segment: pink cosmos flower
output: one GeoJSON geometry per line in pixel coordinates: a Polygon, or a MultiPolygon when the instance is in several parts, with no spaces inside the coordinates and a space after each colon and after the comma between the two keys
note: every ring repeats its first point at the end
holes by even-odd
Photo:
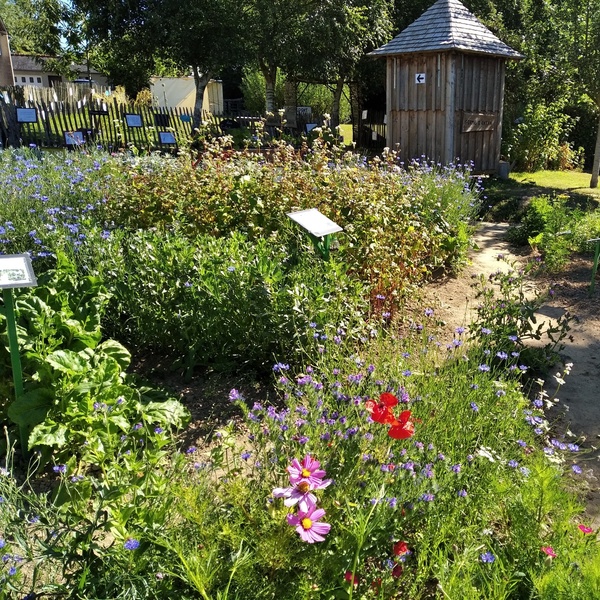
{"type": "Polygon", "coordinates": [[[542,547],[541,550],[543,552],[551,558],[553,558],[557,557],[557,555],[554,550],[551,546],[546,546],[548,547],[542,547]]]}
{"type": "Polygon", "coordinates": [[[317,489],[323,482],[326,472],[320,468],[320,462],[313,459],[310,455],[306,455],[302,462],[298,461],[298,459],[294,458],[291,465],[287,467],[288,472],[290,476],[290,483],[295,486],[304,481],[309,483],[311,489],[317,489]]]}
{"type": "Polygon", "coordinates": [[[321,542],[324,541],[324,536],[330,531],[331,525],[320,521],[325,514],[325,510],[316,508],[316,506],[310,506],[308,511],[299,510],[297,514],[288,514],[287,517],[288,524],[294,526],[302,541],[309,543],[321,542]]]}
{"type": "Polygon", "coordinates": [[[310,506],[315,506],[317,501],[316,496],[310,490],[322,489],[330,485],[331,480],[321,480],[320,484],[313,486],[309,481],[301,480],[298,484],[292,487],[284,488],[275,488],[272,495],[276,498],[285,498],[284,505],[288,507],[295,506],[297,503],[300,511],[308,512],[310,506]]]}
{"type": "Polygon", "coordinates": [[[584,534],[588,534],[593,533],[593,529],[582,524],[581,524],[579,525],[578,526],[579,530],[583,532],[584,534]]]}

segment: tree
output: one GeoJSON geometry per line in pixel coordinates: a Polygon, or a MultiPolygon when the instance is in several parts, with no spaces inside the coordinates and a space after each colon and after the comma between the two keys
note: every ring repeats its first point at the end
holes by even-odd
{"type": "Polygon", "coordinates": [[[191,70],[194,77],[196,92],[193,122],[195,128],[201,123],[204,92],[209,80],[225,68],[236,64],[241,60],[244,53],[245,37],[243,27],[243,7],[239,1],[233,0],[151,0],[151,18],[155,20],[154,31],[158,33],[154,43],[159,47],[157,54],[165,59],[169,59],[182,68],[191,70]]]}
{"type": "Polygon", "coordinates": [[[300,80],[304,80],[335,84],[331,117],[331,126],[336,127],[339,123],[339,109],[342,92],[345,84],[355,79],[357,66],[367,52],[390,40],[392,3],[388,0],[376,0],[367,2],[363,0],[330,0],[312,5],[312,11],[307,15],[306,24],[301,33],[299,49],[287,61],[287,72],[300,80]]]}
{"type": "Polygon", "coordinates": [[[600,0],[574,0],[561,7],[565,14],[565,32],[569,57],[574,68],[579,89],[586,93],[597,106],[599,114],[590,188],[597,188],[600,168],[600,16],[600,0]]]}
{"type": "Polygon", "coordinates": [[[251,61],[259,67],[265,79],[266,111],[272,113],[276,110],[274,100],[278,69],[283,68],[290,62],[290,56],[301,51],[302,28],[308,25],[308,17],[312,4],[319,4],[318,0],[310,2],[299,0],[244,0],[244,9],[243,13],[244,29],[247,34],[247,45],[251,61]]]}
{"type": "Polygon", "coordinates": [[[57,55],[61,49],[61,24],[63,20],[63,7],[60,0],[0,0],[0,14],[9,32],[12,51],[16,53],[33,54],[44,54],[57,55]]]}

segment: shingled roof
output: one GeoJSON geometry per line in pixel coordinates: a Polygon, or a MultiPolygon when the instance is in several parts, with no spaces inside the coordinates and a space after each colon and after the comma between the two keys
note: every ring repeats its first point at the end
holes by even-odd
{"type": "Polygon", "coordinates": [[[505,44],[488,29],[458,0],[439,0],[427,10],[427,11],[392,40],[383,46],[369,53],[370,56],[380,56],[439,51],[459,50],[464,52],[484,54],[516,59],[523,58],[522,55],[505,44]]]}

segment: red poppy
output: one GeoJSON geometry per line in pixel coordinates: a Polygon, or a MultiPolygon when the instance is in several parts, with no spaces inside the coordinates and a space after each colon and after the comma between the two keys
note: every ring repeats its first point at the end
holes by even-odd
{"type": "Polygon", "coordinates": [[[398,399],[393,395],[387,392],[381,394],[378,403],[374,400],[370,399],[366,401],[365,406],[366,410],[371,414],[371,417],[375,422],[383,424],[395,424],[395,418],[391,409],[398,404],[398,399]]]}
{"type": "Polygon", "coordinates": [[[393,567],[392,572],[392,577],[397,578],[398,578],[402,575],[403,569],[403,568],[401,564],[397,564],[393,567]]]}
{"type": "Polygon", "coordinates": [[[407,410],[402,412],[399,417],[392,425],[388,432],[389,436],[395,439],[406,439],[410,437],[414,434],[414,423],[410,420],[411,412],[407,410]]]}
{"type": "Polygon", "coordinates": [[[393,551],[394,555],[399,556],[401,556],[408,553],[409,549],[407,543],[404,541],[399,541],[393,544],[393,551]]]}

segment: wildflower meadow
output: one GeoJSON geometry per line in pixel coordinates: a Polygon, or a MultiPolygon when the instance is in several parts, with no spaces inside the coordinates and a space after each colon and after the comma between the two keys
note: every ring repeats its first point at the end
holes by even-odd
{"type": "Polygon", "coordinates": [[[568,315],[551,329],[533,327],[530,317],[545,297],[523,293],[527,270],[516,268],[473,281],[481,302],[472,322],[447,335],[433,307],[424,304],[419,289],[434,273],[464,266],[482,184],[463,165],[402,164],[393,151],[371,160],[336,148],[318,137],[311,146],[276,145],[269,154],[236,150],[217,140],[198,156],[112,155],[90,149],[62,154],[26,149],[0,152],[0,255],[29,253],[38,281],[37,286],[13,290],[24,391],[15,396],[7,333],[6,303],[0,304],[0,415],[3,425],[0,483],[0,599],[66,598],[299,599],[555,599],[600,597],[600,556],[597,533],[582,511],[584,456],[577,439],[546,416],[558,399],[548,394],[544,377],[568,386],[569,364],[542,371],[554,362],[569,328],[568,315]],[[157,387],[131,368],[132,358],[157,356],[184,379],[207,372],[248,380],[219,399],[229,418],[209,422],[191,442],[189,410],[168,388],[157,387]],[[327,260],[286,214],[314,207],[343,227],[327,260]],[[251,390],[255,380],[265,383],[260,399],[251,390]]]}

